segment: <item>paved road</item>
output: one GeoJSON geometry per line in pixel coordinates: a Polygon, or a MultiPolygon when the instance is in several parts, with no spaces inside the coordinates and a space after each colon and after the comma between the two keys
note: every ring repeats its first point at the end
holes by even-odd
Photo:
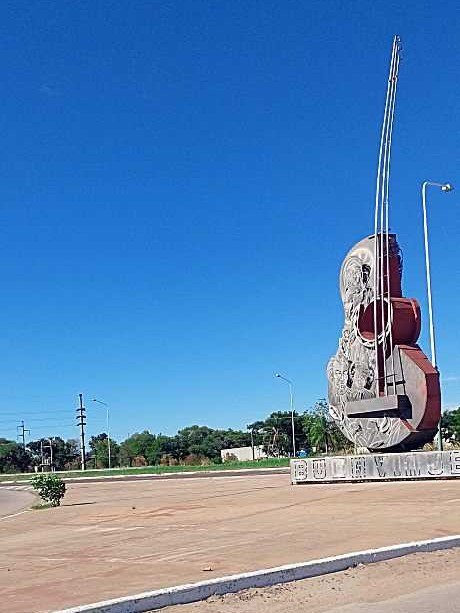
{"type": "Polygon", "coordinates": [[[460,563],[460,548],[436,552],[416,554],[384,562],[349,569],[345,571],[267,588],[246,590],[224,596],[212,597],[206,601],[164,609],[164,613],[285,613],[292,610],[301,613],[453,613],[460,612],[460,585],[458,568],[460,563]]]}
{"type": "MultiPolygon", "coordinates": [[[[432,586],[428,588],[418,590],[413,593],[386,600],[372,605],[372,613],[458,613],[460,609],[460,582],[452,584],[437,586],[432,586]]],[[[369,604],[365,603],[360,605],[352,604],[341,607],[328,610],[327,613],[369,613],[369,604]]]]}
{"type": "Polygon", "coordinates": [[[28,508],[35,501],[35,497],[31,492],[24,489],[12,489],[10,485],[10,489],[3,488],[0,492],[0,520],[28,508]]]}
{"type": "Polygon", "coordinates": [[[460,497],[459,483],[451,481],[428,482],[336,484],[292,487],[288,475],[233,477],[69,484],[62,507],[27,513],[0,521],[1,557],[0,574],[1,607],[9,613],[39,613],[216,577],[408,541],[460,533],[460,520],[456,503],[460,497]]]}

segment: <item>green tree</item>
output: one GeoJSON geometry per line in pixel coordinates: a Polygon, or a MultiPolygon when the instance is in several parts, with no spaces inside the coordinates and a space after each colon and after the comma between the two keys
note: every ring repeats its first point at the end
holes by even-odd
{"type": "Polygon", "coordinates": [[[230,429],[224,430],[213,429],[206,426],[192,425],[178,431],[176,435],[171,437],[161,434],[156,435],[146,431],[134,434],[120,444],[120,461],[122,465],[130,465],[135,461],[143,461],[150,465],[157,465],[166,458],[178,462],[194,461],[198,462],[206,461],[221,462],[221,449],[250,445],[250,433],[230,429]]]}
{"type": "Polygon", "coordinates": [[[214,430],[206,426],[193,425],[189,427],[179,430],[175,438],[176,444],[176,452],[181,460],[190,455],[207,458],[212,461],[220,461],[220,450],[219,439],[214,430]]]}
{"type": "Polygon", "coordinates": [[[144,432],[134,434],[121,443],[120,448],[120,461],[121,465],[132,465],[134,458],[141,457],[148,463],[148,458],[152,456],[154,451],[154,446],[156,437],[147,430],[143,431],[144,432]]]}
{"type": "Polygon", "coordinates": [[[31,469],[33,462],[31,453],[15,442],[4,438],[0,438],[0,473],[6,473],[25,472],[31,469]]]}
{"type": "MultiPolygon", "coordinates": [[[[270,456],[275,456],[280,457],[292,455],[292,417],[290,411],[278,411],[272,413],[264,420],[255,422],[248,425],[248,429],[256,433],[258,440],[262,442],[254,444],[263,444],[266,453],[270,456]]],[[[306,443],[304,432],[299,423],[299,414],[294,411],[294,425],[296,449],[304,447],[306,443]]]]}
{"type": "Polygon", "coordinates": [[[162,434],[157,434],[152,444],[149,448],[147,454],[147,460],[150,465],[156,465],[160,463],[161,459],[168,456],[179,460],[177,442],[174,437],[170,437],[162,434]]]}
{"type": "Polygon", "coordinates": [[[246,432],[238,430],[229,429],[225,430],[219,430],[215,431],[220,439],[221,441],[221,449],[226,449],[238,447],[243,447],[251,445],[251,437],[250,432],[246,432]]]}
{"type": "Polygon", "coordinates": [[[459,443],[460,441],[460,406],[459,408],[452,410],[445,411],[442,415],[441,420],[441,427],[443,436],[446,440],[459,443]]]}
{"type": "Polygon", "coordinates": [[[352,445],[339,429],[329,414],[329,405],[325,399],[319,399],[310,410],[305,412],[302,417],[302,425],[309,447],[322,451],[326,453],[349,450],[352,445]]]}
{"type": "MultiPolygon", "coordinates": [[[[107,468],[109,465],[109,454],[108,437],[106,433],[102,433],[96,436],[92,436],[89,442],[89,446],[91,450],[91,456],[94,460],[95,468],[107,468]]],[[[110,451],[111,467],[115,467],[119,465],[120,447],[117,442],[110,438],[110,451]]]]}
{"type": "Polygon", "coordinates": [[[61,471],[70,468],[79,455],[78,444],[72,439],[65,441],[60,437],[54,437],[50,438],[43,438],[36,441],[30,441],[27,447],[30,451],[33,457],[33,461],[35,465],[40,465],[42,460],[41,455],[42,449],[45,458],[51,460],[50,440],[52,445],[53,465],[56,470],[61,471]]]}

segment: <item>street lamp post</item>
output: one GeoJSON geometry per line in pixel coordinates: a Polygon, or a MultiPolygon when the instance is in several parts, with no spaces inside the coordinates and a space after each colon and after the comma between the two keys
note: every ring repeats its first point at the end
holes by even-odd
{"type": "Polygon", "coordinates": [[[283,380],[288,383],[289,387],[290,397],[290,407],[291,417],[292,437],[292,441],[293,457],[296,458],[295,431],[294,415],[293,400],[293,384],[291,380],[283,376],[279,373],[275,373],[274,376],[283,380]]]}
{"type": "MultiPolygon", "coordinates": [[[[430,264],[428,232],[426,198],[426,190],[427,186],[433,186],[438,187],[444,192],[449,192],[453,190],[453,186],[448,183],[441,183],[429,181],[422,182],[421,192],[422,198],[423,221],[424,231],[424,246],[425,254],[426,276],[428,304],[430,340],[431,352],[431,361],[434,367],[437,368],[435,337],[433,314],[430,264]]],[[[438,448],[441,452],[443,448],[441,428],[441,417],[438,424],[438,448]]]]}
{"type": "Polygon", "coordinates": [[[111,469],[111,447],[110,434],[109,413],[109,405],[106,403],[95,398],[93,398],[93,402],[99,403],[100,404],[106,407],[106,418],[107,426],[108,448],[108,468],[111,469]]]}

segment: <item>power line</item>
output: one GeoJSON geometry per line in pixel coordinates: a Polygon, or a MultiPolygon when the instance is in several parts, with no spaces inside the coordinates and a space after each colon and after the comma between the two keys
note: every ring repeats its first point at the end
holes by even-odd
{"type": "MultiPolygon", "coordinates": [[[[21,410],[17,410],[19,411],[11,412],[6,412],[2,411],[1,414],[3,416],[15,416],[19,413],[18,412],[23,414],[26,418],[34,415],[38,413],[30,412],[25,412],[21,410]]],[[[46,410],[46,413],[49,414],[64,415],[68,413],[61,410],[46,410]]]]}
{"type": "MultiPolygon", "coordinates": [[[[58,418],[52,418],[34,419],[30,419],[24,418],[26,419],[28,424],[31,424],[47,422],[57,422],[62,423],[62,421],[58,418]]],[[[17,422],[17,419],[12,419],[8,420],[0,420],[0,425],[3,424],[7,425],[10,424],[17,422]]]]}

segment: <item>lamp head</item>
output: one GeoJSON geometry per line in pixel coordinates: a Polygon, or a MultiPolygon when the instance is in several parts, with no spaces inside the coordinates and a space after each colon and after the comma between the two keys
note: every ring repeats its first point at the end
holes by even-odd
{"type": "Polygon", "coordinates": [[[274,373],[274,376],[279,378],[280,377],[281,377],[280,373],[274,373]]]}
{"type": "Polygon", "coordinates": [[[447,183],[441,186],[441,190],[444,192],[449,192],[453,190],[454,188],[451,184],[447,183]]]}

